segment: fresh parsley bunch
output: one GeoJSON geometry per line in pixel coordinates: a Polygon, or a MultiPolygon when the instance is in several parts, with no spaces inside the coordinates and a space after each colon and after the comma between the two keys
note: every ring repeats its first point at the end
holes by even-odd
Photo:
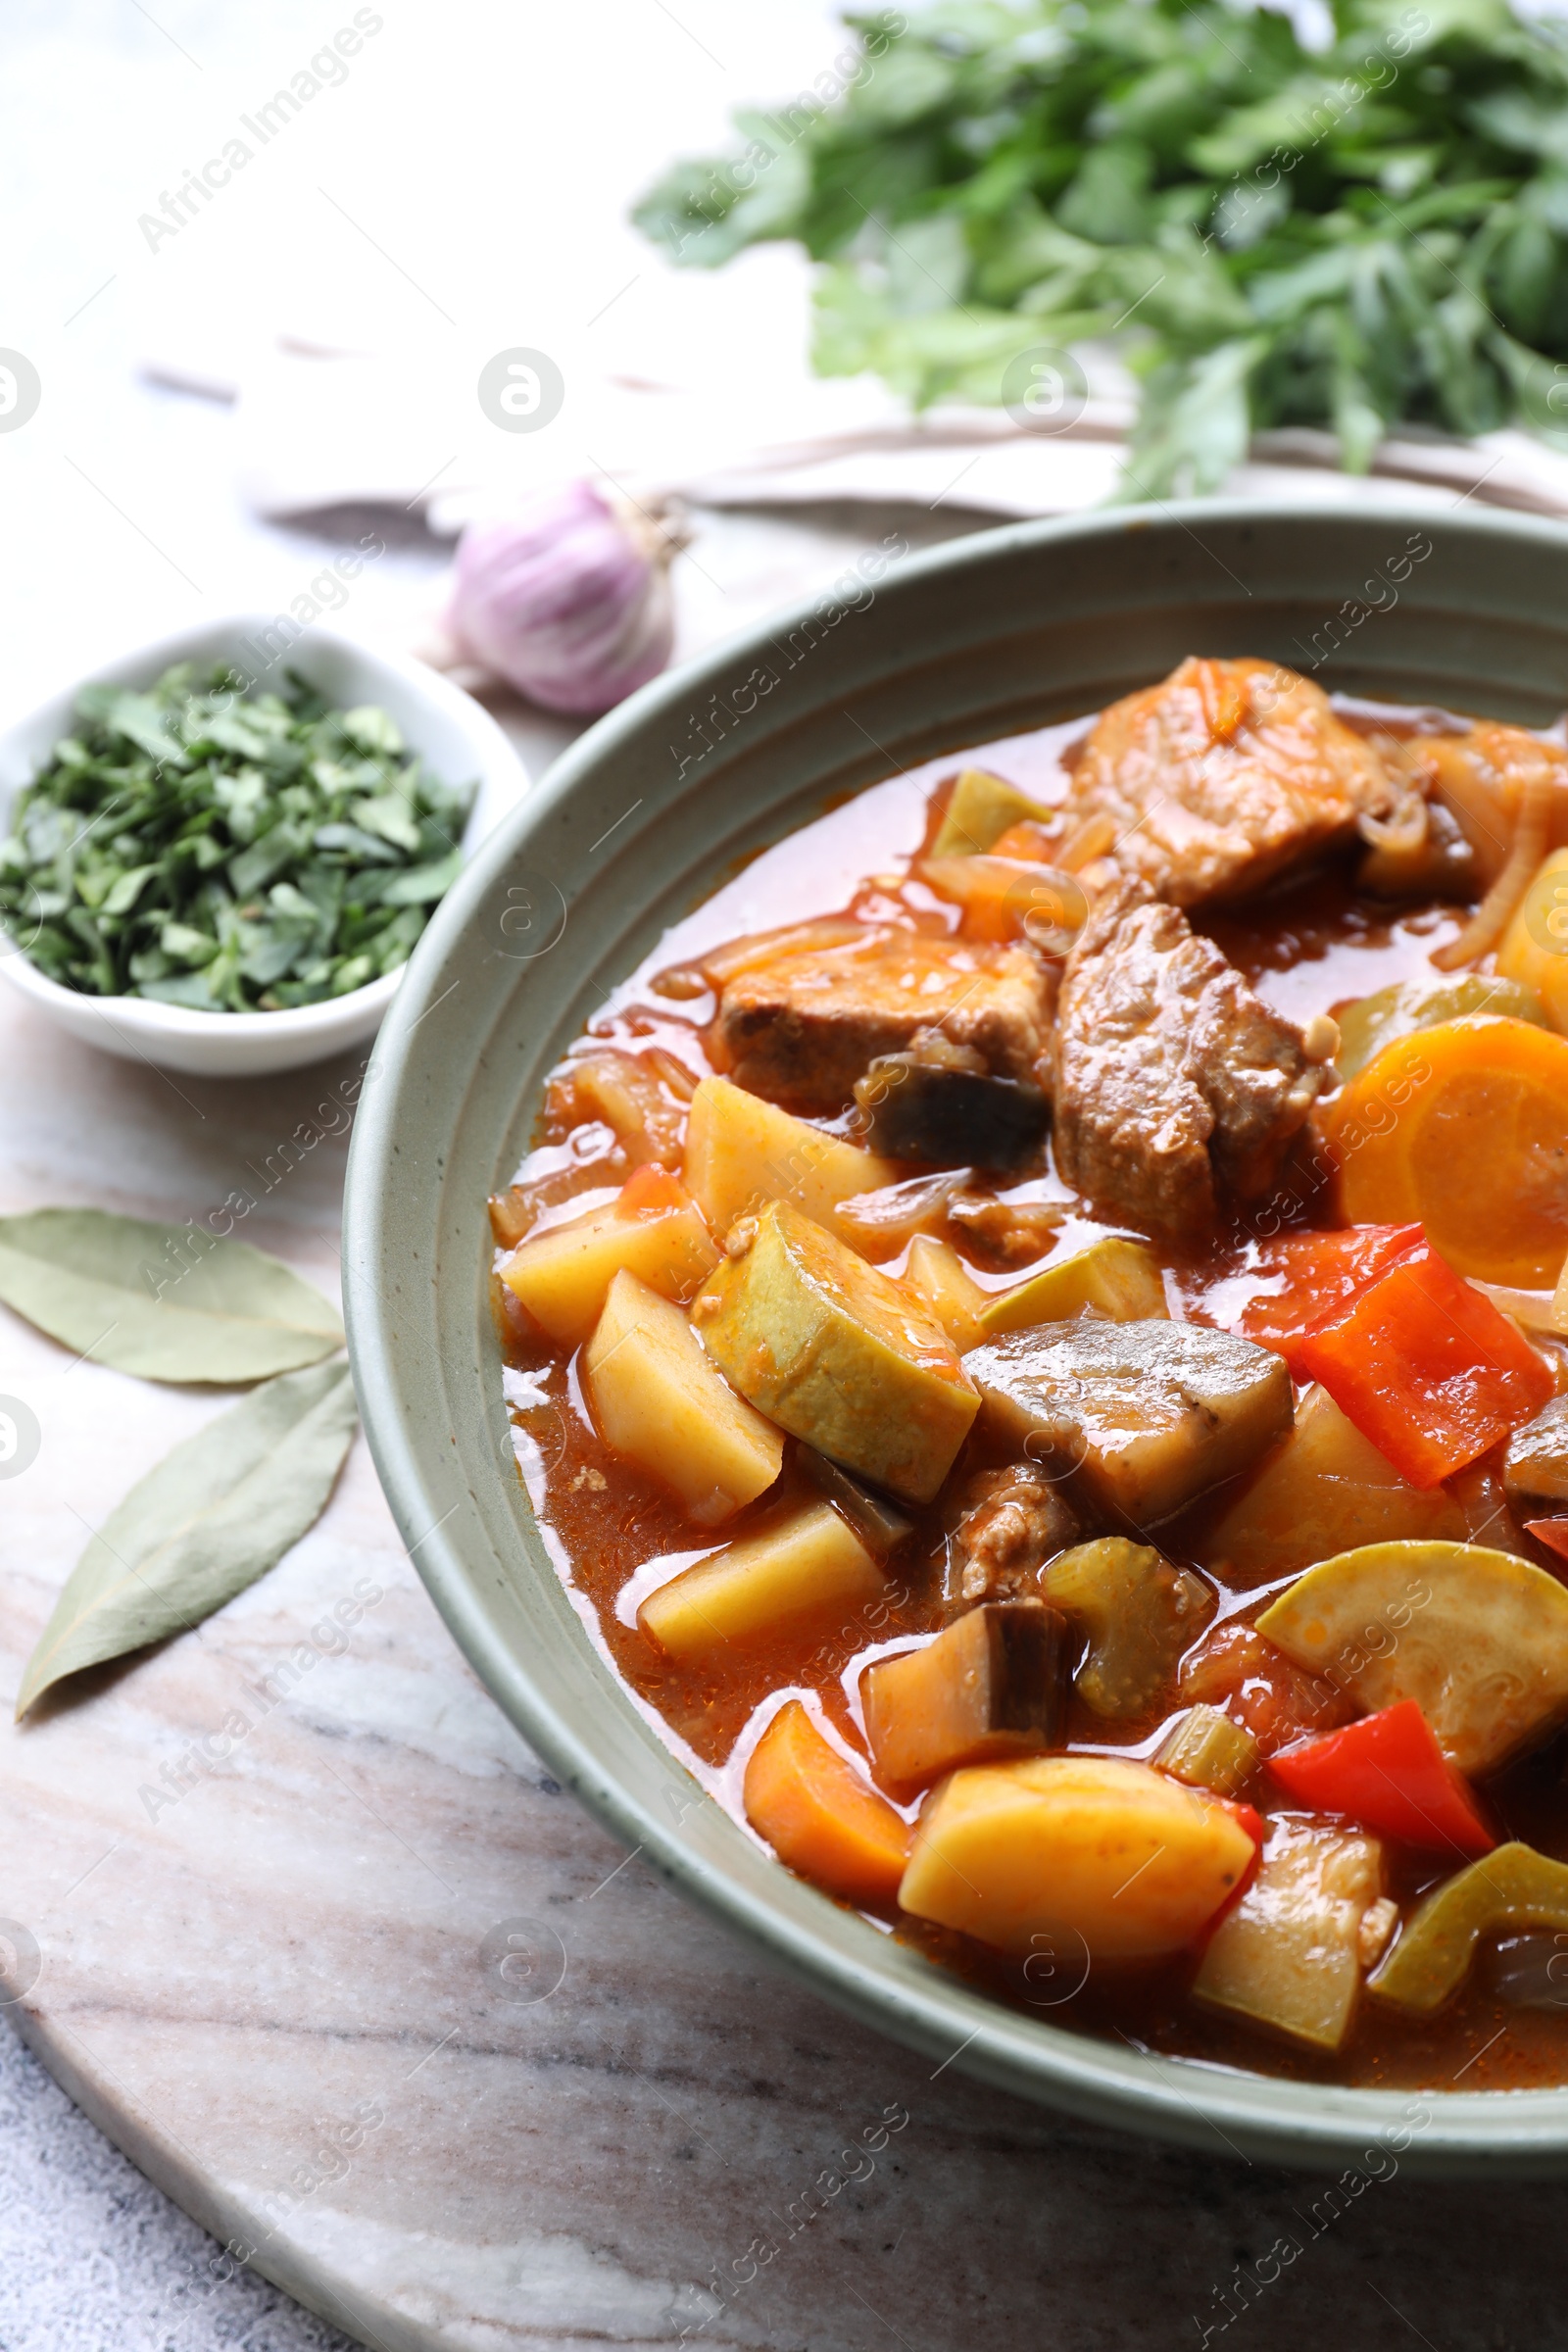
{"type": "Polygon", "coordinates": [[[746,145],[727,158],[679,164],[638,208],[639,224],[683,263],[712,266],[760,239],[797,238],[824,268],[817,290],[814,365],[825,375],[874,370],[920,408],[944,399],[1000,403],[1009,363],[1032,351],[1112,336],[1143,383],[1124,489],[1131,497],[1213,488],[1262,426],[1329,425],[1350,471],[1367,468],[1380,436],[1401,420],[1469,436],[1518,418],[1568,446],[1568,30],[1548,19],[1527,21],[1497,0],[1335,0],[1332,45],[1309,51],[1284,15],[1207,0],[941,0],[913,17],[851,17],[859,52],[827,95],[736,119],[746,145]]]}
{"type": "Polygon", "coordinates": [[[12,835],[0,847],[0,925],[48,978],[90,995],[133,995],[205,1010],[281,1010],[337,998],[401,965],[462,863],[459,843],[473,793],[436,780],[406,748],[390,715],[375,707],[337,710],[292,674],[285,693],[247,694],[239,677],[220,667],[198,683],[188,664],[170,669],[149,692],[96,685],[78,697],[75,732],[56,745],[50,762],[20,795],[12,835]]]}

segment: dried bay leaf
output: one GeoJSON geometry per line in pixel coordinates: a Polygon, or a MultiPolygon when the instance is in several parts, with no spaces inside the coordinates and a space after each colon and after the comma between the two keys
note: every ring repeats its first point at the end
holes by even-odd
{"type": "Polygon", "coordinates": [[[246,1244],[198,1230],[82,1208],[40,1210],[0,1219],[0,1300],[66,1346],[112,1368],[159,1381],[223,1384],[251,1382],[317,1362],[344,1347],[344,1328],[333,1304],[277,1259],[246,1244]]]}
{"type": "Polygon", "coordinates": [[[133,1488],[84,1547],[25,1669],[15,1710],[19,1719],[62,1678],[187,1630],[220,1608],[273,1565],[320,1515],[355,1433],[358,1413],[348,1365],[326,1362],[270,1380],[180,1444],[133,1488]]]}

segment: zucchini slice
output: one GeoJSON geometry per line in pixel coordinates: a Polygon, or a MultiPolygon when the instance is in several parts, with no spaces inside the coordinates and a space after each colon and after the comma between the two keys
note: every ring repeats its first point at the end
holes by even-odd
{"type": "Polygon", "coordinates": [[[1364,1545],[1315,1565],[1259,1617],[1256,1628],[1298,1663],[1324,1676],[1369,1713],[1414,1697],[1450,1760],[1472,1776],[1488,1774],[1568,1717],[1568,1591],[1551,1576],[1508,1552],[1451,1541],[1400,1541],[1364,1545]]]}

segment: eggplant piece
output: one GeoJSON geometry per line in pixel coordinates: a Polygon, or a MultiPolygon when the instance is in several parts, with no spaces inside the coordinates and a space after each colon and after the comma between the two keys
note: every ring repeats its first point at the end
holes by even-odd
{"type": "Polygon", "coordinates": [[[1040,1159],[1050,1123],[1050,1100],[1041,1088],[1028,1081],[992,1074],[980,1054],[938,1037],[917,1040],[906,1050],[878,1055],[855,1086],[858,1139],[881,1156],[952,1166],[959,1162],[994,1171],[1020,1171],[1040,1159]]]}
{"type": "Polygon", "coordinates": [[[866,1731],[875,1772],[889,1786],[914,1789],[960,1766],[1045,1752],[1063,1743],[1071,1639],[1063,1616],[1037,1599],[975,1606],[923,1648],[871,1664],[861,1683],[866,1731]]]}
{"type": "Polygon", "coordinates": [[[808,1444],[798,1441],[795,1459],[800,1471],[839,1511],[877,1559],[886,1559],[910,1535],[912,1522],[883,1498],[808,1444]]]}
{"type": "Polygon", "coordinates": [[[1568,1503],[1568,1396],[1559,1396],[1551,1400],[1536,1418],[1516,1431],[1509,1442],[1503,1459],[1503,1483],[1507,1501],[1523,1516],[1538,1515],[1541,1502],[1568,1503]]]}
{"type": "Polygon", "coordinates": [[[1200,1577],[1165,1560],[1155,1549],[1113,1536],[1081,1544],[1057,1556],[1039,1581],[1040,1593],[1086,1634],[1089,1647],[1075,1678],[1076,1690],[1096,1715],[1112,1720],[1134,1719],[1146,1713],[1174,1676],[1181,1657],[1214,1613],[1214,1596],[1200,1577]]]}
{"type": "Polygon", "coordinates": [[[1568,2010],[1568,1939],[1561,1931],[1535,1930],[1506,1937],[1490,1952],[1487,1969],[1491,1988],[1500,1999],[1520,2008],[1568,2010]]]}
{"type": "Polygon", "coordinates": [[[1058,1475],[1067,1475],[1115,1525],[1151,1526],[1254,1461],[1292,1426],[1292,1383],[1282,1356],[1245,1340],[1205,1327],[1155,1320],[1106,1324],[1088,1320],[1029,1327],[971,1349],[963,1366],[979,1389],[988,1425],[1058,1475]]]}
{"type": "Polygon", "coordinates": [[[944,1597],[949,1614],[981,1602],[1039,1596],[1039,1574],[1045,1563],[1077,1540],[1080,1522],[1057,1483],[1040,1466],[1028,1461],[979,1474],[965,1490],[964,1512],[949,1544],[944,1597]]]}

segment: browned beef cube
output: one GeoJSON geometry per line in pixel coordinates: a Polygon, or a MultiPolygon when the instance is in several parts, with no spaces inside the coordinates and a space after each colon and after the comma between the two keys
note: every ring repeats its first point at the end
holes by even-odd
{"type": "Polygon", "coordinates": [[[1053,1054],[1055,1153],[1059,1173],[1109,1217],[1160,1236],[1200,1238],[1216,1217],[1216,1175],[1244,1200],[1266,1191],[1323,1082],[1323,1069],[1309,1061],[1300,1031],[1262,1004],[1211,941],[1194,935],[1179,908],[1148,900],[1140,885],[1125,882],[1098,901],[1064,970],[1053,1054]]]}
{"type": "Polygon", "coordinates": [[[1336,716],[1320,687],[1280,666],[1258,660],[1207,661],[1189,659],[1162,683],[1125,698],[1101,714],[1074,771],[1065,811],[1073,821],[1103,813],[1115,828],[1113,862],[1178,906],[1245,896],[1291,867],[1307,864],[1352,835],[1359,813],[1386,814],[1398,795],[1376,750],[1336,716]]]}
{"type": "Polygon", "coordinates": [[[1051,1010],[1046,969],[1028,947],[980,945],[894,930],[868,930],[864,941],[822,951],[791,955],[742,971],[724,987],[713,1036],[714,1058],[738,1085],[803,1115],[833,1116],[851,1106],[855,1085],[876,1057],[907,1048],[921,1031],[936,1030],[956,1046],[973,1048],[989,1072],[1026,1080],[1045,1044],[1051,1010]]]}
{"type": "Polygon", "coordinates": [[[1043,1565],[1078,1539],[1080,1524],[1057,1476],[1029,1460],[979,1474],[965,1490],[963,1514],[950,1542],[944,1596],[949,1613],[967,1609],[982,1601],[1007,1601],[1039,1596],[1038,1574],[1043,1565]]]}

